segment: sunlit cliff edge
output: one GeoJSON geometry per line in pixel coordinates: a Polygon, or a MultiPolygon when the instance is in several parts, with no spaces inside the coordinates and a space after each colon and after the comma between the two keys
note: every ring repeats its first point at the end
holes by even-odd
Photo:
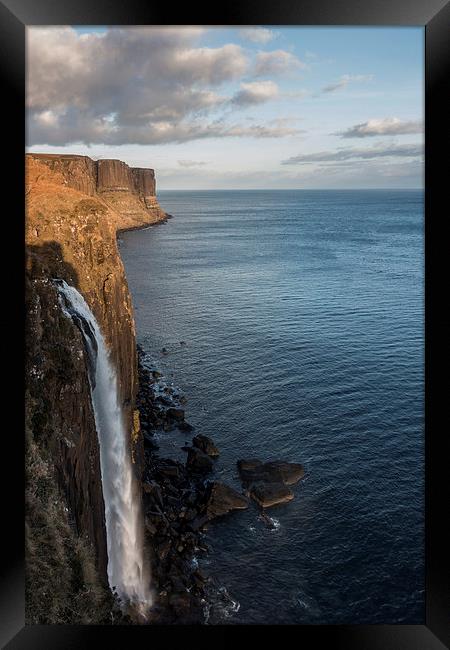
{"type": "Polygon", "coordinates": [[[116,367],[124,413],[131,440],[131,451],[136,475],[140,478],[143,455],[143,444],[135,409],[137,385],[137,362],[132,304],[117,244],[117,233],[122,230],[139,228],[165,220],[166,215],[156,200],[154,170],[133,168],[118,160],[93,160],[85,156],[37,154],[26,154],[26,220],[26,392],[27,486],[26,495],[27,517],[27,623],[88,623],[109,622],[111,605],[106,580],[106,538],[97,435],[91,401],[85,352],[80,331],[61,312],[56,289],[51,279],[63,279],[81,292],[98,321],[116,367]]]}

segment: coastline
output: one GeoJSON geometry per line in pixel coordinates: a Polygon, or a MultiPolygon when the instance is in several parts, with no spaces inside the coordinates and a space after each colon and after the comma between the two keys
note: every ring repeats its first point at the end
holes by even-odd
{"type": "Polygon", "coordinates": [[[28,564],[33,586],[27,602],[29,623],[108,623],[145,622],[121,609],[108,587],[105,512],[100,466],[98,434],[92,406],[88,359],[80,325],[62,315],[53,278],[63,280],[82,294],[104,337],[117,375],[118,396],[129,437],[133,474],[141,487],[140,496],[144,506],[145,530],[158,600],[147,622],[179,624],[214,621],[214,607],[236,611],[239,606],[221,585],[217,585],[198,569],[197,555],[208,551],[203,534],[212,520],[255,503],[263,519],[264,508],[293,499],[293,495],[280,468],[255,460],[250,483],[241,475],[244,494],[215,479],[214,464],[219,452],[212,439],[196,431],[185,421],[183,408],[166,385],[161,391],[161,372],[146,368],[136,342],[133,303],[119,249],[119,234],[163,224],[171,217],[160,208],[155,197],[144,194],[155,189],[153,170],[139,170],[137,176],[124,162],[103,160],[99,166],[86,156],[40,156],[33,154],[27,156],[27,210],[26,235],[27,259],[27,387],[26,398],[28,447],[27,476],[32,478],[36,462],[42,463],[51,485],[50,491],[32,483],[28,521],[28,564]],[[157,454],[154,433],[160,428],[167,433],[176,428],[192,434],[192,443],[182,448],[188,455],[185,464],[157,454]],[[65,569],[69,585],[60,580],[57,613],[43,610],[41,603],[49,590],[49,572],[37,576],[38,557],[59,556],[60,567],[51,578],[55,583],[65,569]],[[70,542],[74,549],[83,542],[86,548],[70,551],[82,567],[83,576],[74,593],[71,560],[54,547],[63,544],[60,529],[70,527],[70,542]],[[47,522],[52,541],[37,538],[39,523],[54,493],[58,493],[59,517],[47,522]],[[69,604],[88,587],[96,602],[83,601],[74,618],[69,604]],[[139,185],[147,176],[141,172],[148,171],[148,184],[139,185]]]}
{"type": "Polygon", "coordinates": [[[81,332],[61,312],[53,278],[64,280],[82,294],[93,313],[105,338],[117,374],[119,395],[126,427],[130,434],[130,447],[136,479],[140,481],[143,461],[143,439],[135,424],[135,405],[138,379],[133,309],[117,240],[117,231],[122,228],[146,227],[160,220],[163,214],[154,196],[147,197],[155,188],[153,170],[135,174],[121,161],[102,161],[100,166],[87,157],[27,154],[26,159],[26,363],[27,509],[27,623],[123,623],[127,621],[116,607],[107,582],[107,558],[104,501],[101,482],[99,446],[88,378],[88,362],[81,332]],[[51,591],[59,595],[52,607],[45,604],[51,591]],[[51,556],[57,559],[55,567],[46,563],[51,556]],[[54,503],[59,503],[51,518],[46,514],[54,510],[54,503]],[[44,537],[39,532],[43,525],[47,533],[44,537]],[[86,589],[90,598],[80,596],[86,589]],[[81,570],[81,579],[74,575],[81,570]]]}

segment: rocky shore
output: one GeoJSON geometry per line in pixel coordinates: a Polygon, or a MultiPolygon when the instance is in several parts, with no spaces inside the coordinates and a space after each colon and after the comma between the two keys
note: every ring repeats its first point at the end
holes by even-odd
{"type": "Polygon", "coordinates": [[[244,488],[242,493],[227,485],[211,478],[216,458],[221,454],[212,438],[197,433],[185,419],[184,405],[186,400],[183,394],[164,378],[157,368],[153,366],[144,351],[138,345],[138,359],[139,387],[136,416],[144,438],[144,474],[142,484],[146,541],[150,556],[155,602],[149,622],[163,624],[203,624],[208,622],[211,605],[221,600],[224,607],[236,605],[223,586],[217,584],[198,567],[198,559],[208,553],[207,528],[217,518],[255,505],[261,517],[269,527],[273,527],[272,521],[265,513],[266,508],[292,500],[295,496],[290,487],[305,475],[301,464],[276,461],[264,463],[257,459],[241,460],[236,464],[244,488]],[[160,455],[157,439],[159,435],[170,435],[178,430],[192,437],[192,444],[180,447],[186,452],[186,463],[160,455]]]}

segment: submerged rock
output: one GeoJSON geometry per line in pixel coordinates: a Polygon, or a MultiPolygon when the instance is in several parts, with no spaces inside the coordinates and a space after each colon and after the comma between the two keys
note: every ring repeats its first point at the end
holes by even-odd
{"type": "Polygon", "coordinates": [[[269,483],[262,482],[258,483],[254,483],[250,489],[250,495],[262,508],[266,508],[291,501],[294,497],[293,492],[285,485],[281,483],[269,483]]]}
{"type": "Polygon", "coordinates": [[[249,502],[246,497],[227,485],[219,482],[213,482],[207,503],[206,512],[208,519],[212,519],[224,515],[233,510],[239,510],[248,508],[249,502]]]}
{"type": "Polygon", "coordinates": [[[194,447],[199,449],[206,454],[211,457],[218,457],[220,454],[218,449],[214,443],[212,439],[207,436],[199,434],[194,437],[192,441],[194,447]]]}

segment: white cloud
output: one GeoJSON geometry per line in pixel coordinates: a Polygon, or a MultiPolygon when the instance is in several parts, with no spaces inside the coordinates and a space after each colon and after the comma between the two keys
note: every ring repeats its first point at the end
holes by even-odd
{"type": "Polygon", "coordinates": [[[232,103],[241,106],[245,106],[259,104],[268,101],[277,97],[279,93],[278,85],[272,81],[267,80],[265,81],[257,81],[240,84],[240,90],[236,93],[232,99],[232,103]]]}
{"type": "Polygon", "coordinates": [[[264,76],[272,74],[279,74],[298,69],[306,68],[308,66],[294,55],[284,50],[279,49],[268,52],[258,52],[255,61],[254,71],[253,72],[255,76],[264,76]]]}
{"type": "Polygon", "coordinates": [[[282,164],[300,164],[325,163],[330,162],[372,160],[372,159],[389,157],[414,158],[423,156],[423,148],[422,144],[410,144],[404,145],[392,144],[385,147],[381,146],[369,148],[338,148],[338,150],[317,152],[306,154],[300,154],[282,161],[282,164]]]}
{"type": "Polygon", "coordinates": [[[363,164],[334,163],[315,169],[306,167],[296,168],[282,167],[278,169],[250,169],[245,166],[231,168],[227,170],[220,170],[213,167],[186,169],[158,169],[159,188],[168,189],[197,189],[242,188],[248,189],[289,188],[359,188],[363,187],[372,188],[386,187],[395,188],[414,188],[421,187],[423,183],[423,165],[419,160],[399,161],[385,159],[370,160],[363,164]]]}
{"type": "Polygon", "coordinates": [[[329,93],[337,91],[347,87],[350,83],[357,82],[364,82],[369,81],[373,79],[373,75],[351,75],[347,74],[341,76],[339,80],[322,88],[321,91],[323,93],[329,93]]]}
{"type": "Polygon", "coordinates": [[[248,28],[240,30],[242,37],[255,43],[261,44],[265,44],[278,37],[278,33],[266,28],[258,27],[248,28]]]}
{"type": "Polygon", "coordinates": [[[80,34],[70,27],[43,28],[31,27],[27,29],[27,89],[28,145],[43,144],[62,145],[75,142],[120,144],[127,143],[148,143],[185,139],[195,132],[208,133],[205,117],[228,101],[218,90],[223,83],[241,79],[248,69],[249,61],[243,49],[233,43],[214,48],[197,47],[197,41],[203,30],[196,28],[113,28],[101,34],[93,33],[80,34]],[[201,115],[204,126],[198,130],[197,121],[201,115]]]}
{"type": "Polygon", "coordinates": [[[414,121],[403,121],[394,117],[395,118],[371,119],[366,122],[354,125],[342,132],[339,132],[334,135],[339,135],[344,138],[366,137],[387,135],[414,134],[423,133],[423,124],[420,120],[414,121]]]}
{"type": "Polygon", "coordinates": [[[178,165],[185,168],[192,168],[206,165],[207,163],[203,161],[185,160],[178,160],[178,165]]]}

